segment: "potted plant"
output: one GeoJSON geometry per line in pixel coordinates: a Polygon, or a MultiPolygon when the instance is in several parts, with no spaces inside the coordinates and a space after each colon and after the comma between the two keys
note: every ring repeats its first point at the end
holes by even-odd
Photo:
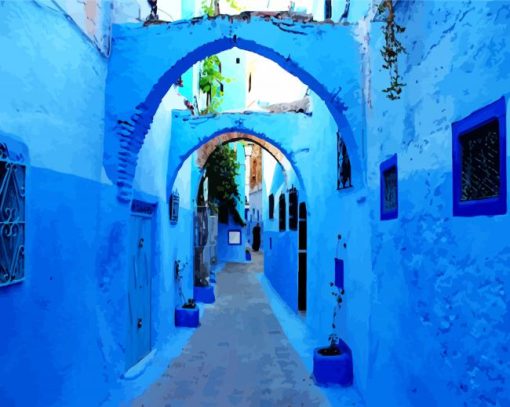
{"type": "Polygon", "coordinates": [[[214,303],[215,299],[214,286],[210,284],[208,278],[203,275],[205,274],[201,273],[197,276],[195,276],[194,289],[194,297],[197,302],[209,304],[214,303]]]}
{"type": "Polygon", "coordinates": [[[246,261],[251,261],[252,258],[251,255],[250,251],[247,249],[245,249],[245,257],[246,261]]]}
{"type": "Polygon", "coordinates": [[[175,272],[175,280],[177,281],[178,285],[179,298],[183,305],[175,308],[175,325],[178,327],[199,327],[199,310],[194,299],[190,299],[186,300],[182,290],[182,272],[186,265],[186,264],[183,265],[180,260],[176,260],[174,264],[175,272]]]}
{"type": "Polygon", "coordinates": [[[336,331],[336,317],[338,312],[341,308],[345,291],[335,286],[333,282],[329,284],[335,290],[331,292],[335,300],[332,322],[332,332],[329,336],[329,345],[325,347],[319,347],[314,350],[313,365],[313,373],[316,383],[320,385],[337,384],[344,386],[352,385],[353,377],[352,352],[346,343],[337,336],[336,331]]]}

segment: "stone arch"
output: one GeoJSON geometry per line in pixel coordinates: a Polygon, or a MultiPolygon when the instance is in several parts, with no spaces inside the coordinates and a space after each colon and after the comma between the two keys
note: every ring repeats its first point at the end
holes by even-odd
{"type": "Polygon", "coordinates": [[[164,95],[183,73],[195,63],[209,56],[235,47],[259,54],[275,62],[302,81],[324,101],[336,123],[349,149],[356,185],[362,185],[364,177],[361,159],[354,134],[361,130],[360,75],[358,64],[360,59],[356,40],[351,28],[343,25],[302,21],[290,18],[284,19],[269,15],[255,16],[246,14],[234,17],[222,16],[143,27],[137,23],[114,27],[112,56],[109,62],[106,107],[107,116],[104,161],[106,173],[119,189],[118,197],[120,201],[129,201],[139,152],[154,115],[164,95]]]}
{"type": "MultiPolygon", "coordinates": [[[[306,201],[306,189],[303,177],[295,157],[295,150],[291,149],[291,144],[286,142],[290,139],[289,135],[274,130],[280,127],[287,127],[307,118],[305,114],[285,113],[272,114],[266,113],[254,113],[246,114],[232,113],[210,116],[208,120],[203,120],[203,116],[190,116],[189,112],[178,111],[173,114],[174,124],[172,131],[172,138],[168,162],[167,181],[167,197],[171,194],[179,171],[185,162],[196,150],[227,133],[240,135],[229,137],[228,142],[243,140],[251,140],[258,144],[268,144],[282,155],[293,169],[299,182],[303,197],[306,201]]],[[[273,150],[272,155],[279,161],[273,150]]]]}

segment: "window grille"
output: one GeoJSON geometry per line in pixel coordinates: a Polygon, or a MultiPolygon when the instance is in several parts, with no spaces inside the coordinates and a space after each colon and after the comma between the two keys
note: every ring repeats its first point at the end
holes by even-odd
{"type": "Polygon", "coordinates": [[[499,151],[499,123],[496,118],[488,123],[460,137],[461,159],[461,201],[466,201],[484,199],[498,196],[500,188],[500,171],[499,164],[500,160],[499,151]]]}
{"type": "Polygon", "coordinates": [[[397,160],[397,156],[395,155],[388,160],[382,163],[380,168],[381,174],[380,178],[381,186],[381,191],[380,195],[381,203],[381,220],[393,219],[398,217],[398,181],[397,160]]]}
{"type": "Polygon", "coordinates": [[[506,108],[505,99],[501,98],[459,121],[452,124],[452,143],[453,207],[453,215],[458,216],[493,215],[506,213],[507,207],[506,198],[506,108]]]}
{"type": "Polygon", "coordinates": [[[286,194],[282,193],[279,198],[279,231],[285,231],[286,229],[286,202],[285,195],[286,194]]]}
{"type": "Polygon", "coordinates": [[[25,157],[23,153],[18,151],[10,150],[7,144],[0,140],[0,286],[4,286],[16,283],[22,281],[25,276],[25,182],[26,174],[25,157]]]}
{"type": "Polygon", "coordinates": [[[179,209],[180,197],[178,193],[179,192],[175,192],[171,194],[169,205],[169,213],[170,223],[173,224],[177,224],[178,222],[179,209]]]}

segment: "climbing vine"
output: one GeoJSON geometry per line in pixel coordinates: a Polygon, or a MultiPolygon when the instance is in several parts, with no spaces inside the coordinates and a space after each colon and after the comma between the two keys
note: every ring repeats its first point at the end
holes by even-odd
{"type": "Polygon", "coordinates": [[[237,204],[241,199],[236,179],[239,174],[240,165],[237,161],[237,152],[226,145],[221,145],[216,148],[207,161],[205,168],[205,172],[208,179],[208,201],[210,209],[216,212],[223,212],[227,214],[232,212],[235,222],[244,226],[244,222],[237,211],[237,204]]]}
{"type": "Polygon", "coordinates": [[[386,24],[382,28],[385,39],[385,43],[381,51],[382,56],[384,60],[383,68],[388,70],[390,78],[390,85],[385,89],[383,91],[390,100],[394,100],[399,99],[402,92],[402,88],[406,85],[403,81],[398,69],[398,61],[399,55],[406,52],[405,48],[397,38],[397,34],[402,34],[406,28],[396,23],[393,0],[383,0],[379,6],[379,13],[383,13],[387,12],[386,24]]]}

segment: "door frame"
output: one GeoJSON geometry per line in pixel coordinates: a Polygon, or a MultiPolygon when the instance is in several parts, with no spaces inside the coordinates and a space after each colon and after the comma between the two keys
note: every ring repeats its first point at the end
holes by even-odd
{"type": "MultiPolygon", "coordinates": [[[[157,248],[159,244],[157,229],[158,221],[157,223],[158,209],[157,198],[144,194],[137,193],[132,201],[129,213],[129,230],[132,217],[138,217],[148,219],[149,223],[151,242],[149,257],[149,286],[148,290],[150,307],[149,312],[149,352],[137,362],[131,365],[127,358],[126,352],[126,371],[143,361],[144,358],[148,356],[153,349],[156,341],[156,319],[153,310],[156,305],[156,301],[158,298],[158,292],[156,287],[159,287],[159,274],[158,259],[156,258],[157,248]]],[[[129,310],[128,313],[128,333],[127,346],[131,346],[130,339],[130,330],[129,310]]],[[[131,235],[129,235],[128,256],[132,257],[131,235]]],[[[127,294],[129,294],[129,277],[131,272],[128,259],[128,279],[127,294]]],[[[129,307],[129,298],[126,305],[129,307]]]]}

